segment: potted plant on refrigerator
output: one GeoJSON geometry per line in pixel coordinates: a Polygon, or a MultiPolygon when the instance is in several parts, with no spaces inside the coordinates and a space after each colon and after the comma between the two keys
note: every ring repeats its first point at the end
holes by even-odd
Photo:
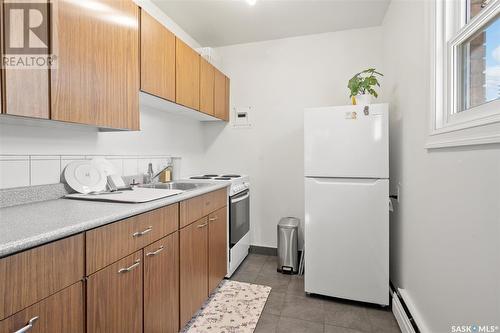
{"type": "Polygon", "coordinates": [[[348,82],[348,87],[350,91],[350,95],[353,105],[366,105],[371,103],[372,95],[377,99],[378,95],[374,88],[376,86],[381,87],[376,76],[383,76],[383,73],[377,72],[375,68],[369,68],[358,73],[353,76],[348,82]]]}

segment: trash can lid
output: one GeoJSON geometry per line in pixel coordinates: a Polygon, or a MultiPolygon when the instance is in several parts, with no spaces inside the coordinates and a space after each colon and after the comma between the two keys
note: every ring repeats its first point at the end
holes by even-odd
{"type": "Polygon", "coordinates": [[[279,224],[280,227],[298,227],[300,223],[300,221],[298,218],[292,217],[284,217],[280,219],[279,224]]]}

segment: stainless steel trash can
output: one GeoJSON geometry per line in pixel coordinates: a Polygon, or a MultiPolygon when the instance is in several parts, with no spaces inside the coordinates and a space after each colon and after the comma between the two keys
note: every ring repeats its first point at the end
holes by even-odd
{"type": "Polygon", "coordinates": [[[277,227],[278,264],[277,271],[285,273],[298,273],[298,232],[300,221],[298,218],[292,217],[283,217],[280,221],[277,227]]]}

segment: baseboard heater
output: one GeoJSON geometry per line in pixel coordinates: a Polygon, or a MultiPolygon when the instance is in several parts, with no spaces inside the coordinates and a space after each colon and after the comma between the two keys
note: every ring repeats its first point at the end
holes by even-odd
{"type": "Polygon", "coordinates": [[[414,319],[411,314],[404,300],[401,296],[399,289],[396,289],[391,283],[392,305],[392,311],[394,315],[402,333],[421,333],[417,326],[414,319]]]}

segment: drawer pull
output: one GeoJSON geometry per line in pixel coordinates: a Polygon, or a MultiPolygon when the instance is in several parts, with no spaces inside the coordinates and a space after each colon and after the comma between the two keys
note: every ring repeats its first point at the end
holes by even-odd
{"type": "Polygon", "coordinates": [[[22,333],[27,332],[32,329],[34,325],[39,318],[37,315],[29,320],[28,324],[22,328],[14,332],[15,333],[22,333]]]}
{"type": "Polygon", "coordinates": [[[140,259],[135,260],[135,263],[130,266],[126,268],[122,268],[117,272],[120,273],[125,273],[129,272],[135,268],[140,265],[140,259]]]}
{"type": "Polygon", "coordinates": [[[215,218],[210,218],[209,221],[212,222],[217,220],[217,217],[213,217],[215,218]]]}
{"type": "Polygon", "coordinates": [[[207,226],[209,224],[207,223],[199,225],[198,224],[197,228],[202,228],[207,226]]]}
{"type": "Polygon", "coordinates": [[[146,253],[146,256],[154,256],[158,254],[159,253],[164,250],[164,246],[162,245],[155,251],[146,253]]]}
{"type": "Polygon", "coordinates": [[[150,232],[151,230],[152,232],[152,226],[149,226],[148,228],[142,231],[133,233],[132,236],[135,237],[139,237],[144,235],[150,232]]]}

